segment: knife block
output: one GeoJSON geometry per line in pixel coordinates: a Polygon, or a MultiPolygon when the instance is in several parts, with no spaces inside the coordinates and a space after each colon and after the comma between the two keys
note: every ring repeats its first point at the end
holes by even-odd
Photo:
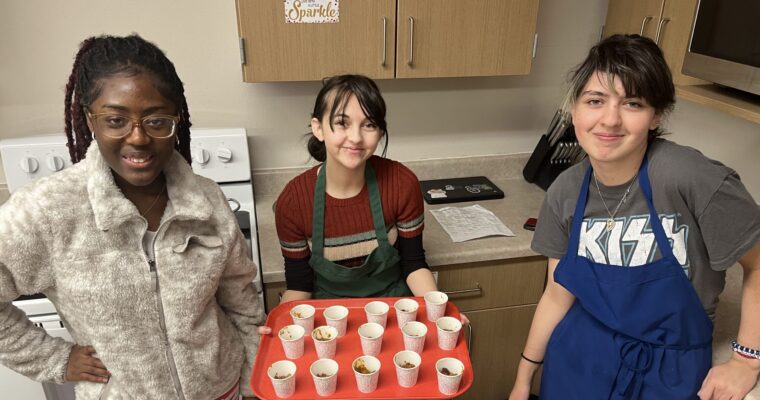
{"type": "Polygon", "coordinates": [[[549,187],[558,176],[562,172],[574,164],[572,163],[551,163],[552,154],[553,155],[560,143],[575,142],[574,127],[570,124],[554,144],[550,145],[548,134],[543,134],[526,164],[523,170],[523,175],[526,181],[535,184],[545,190],[549,187]]]}

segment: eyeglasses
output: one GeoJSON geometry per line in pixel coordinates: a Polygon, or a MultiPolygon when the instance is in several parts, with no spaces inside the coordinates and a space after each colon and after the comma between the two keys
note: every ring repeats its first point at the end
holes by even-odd
{"type": "Polygon", "coordinates": [[[89,117],[98,133],[116,139],[122,138],[128,135],[134,130],[135,126],[141,127],[144,133],[153,138],[162,139],[172,137],[174,134],[180,118],[176,116],[158,115],[150,115],[137,119],[118,114],[107,113],[93,114],[87,112],[87,116],[89,117]]]}

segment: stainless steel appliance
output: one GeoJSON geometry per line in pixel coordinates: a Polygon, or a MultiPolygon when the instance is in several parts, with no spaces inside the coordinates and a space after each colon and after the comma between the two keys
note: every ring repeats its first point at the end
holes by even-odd
{"type": "Polygon", "coordinates": [[[760,95],[760,22],[760,0],[700,0],[698,4],[689,44],[684,60],[682,73],[752,93],[760,95]]]}
{"type": "MultiPolygon", "coordinates": [[[[230,205],[236,212],[241,229],[248,240],[252,258],[259,266],[259,271],[254,283],[263,305],[264,297],[258,243],[258,236],[246,131],[242,128],[227,128],[223,129],[192,129],[191,148],[194,172],[216,181],[230,201],[230,205]]],[[[64,134],[59,134],[4,140],[0,142],[0,151],[10,193],[37,178],[55,173],[71,166],[64,134]]],[[[0,398],[32,400],[74,400],[73,385],[40,384],[0,365],[0,398]]],[[[25,312],[34,324],[45,329],[50,335],[72,340],[52,303],[42,294],[20,297],[12,303],[25,312]]]]}

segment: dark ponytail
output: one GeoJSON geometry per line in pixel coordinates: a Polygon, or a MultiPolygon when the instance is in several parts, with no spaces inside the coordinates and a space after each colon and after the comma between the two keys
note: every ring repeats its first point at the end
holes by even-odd
{"type": "MultiPolygon", "coordinates": [[[[386,113],[386,105],[379,89],[374,81],[366,76],[358,75],[338,75],[323,80],[323,86],[317,96],[311,118],[316,118],[322,122],[326,116],[332,130],[333,126],[333,119],[335,115],[343,110],[352,96],[356,97],[364,113],[371,122],[377,126],[385,140],[382,156],[385,157],[388,144],[388,137],[387,124],[385,119],[386,113]]],[[[326,145],[310,132],[306,134],[309,136],[307,147],[309,154],[316,160],[322,162],[326,161],[326,145]]]]}
{"type": "Polygon", "coordinates": [[[190,164],[190,117],[184,92],[184,87],[172,63],[158,47],[137,35],[125,37],[103,36],[89,38],[83,41],[76,56],[66,88],[65,101],[65,130],[69,152],[72,163],[76,163],[85,158],[86,152],[93,139],[92,134],[87,124],[85,110],[100,94],[102,80],[118,74],[136,75],[142,73],[149,73],[155,78],[157,90],[165,97],[173,102],[180,118],[176,133],[177,141],[175,148],[190,164]]]}

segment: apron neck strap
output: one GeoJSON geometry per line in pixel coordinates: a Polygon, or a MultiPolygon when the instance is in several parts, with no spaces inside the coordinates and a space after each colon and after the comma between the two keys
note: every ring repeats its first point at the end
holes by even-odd
{"type": "Polygon", "coordinates": [[[648,163],[648,158],[645,154],[639,173],[639,181],[641,189],[645,196],[649,210],[650,216],[650,227],[654,232],[656,240],[663,258],[668,257],[674,257],[671,246],[663,228],[659,217],[653,204],[653,198],[651,185],[647,171],[648,163]]]}
{"type": "Polygon", "coordinates": [[[369,196],[374,228],[379,245],[382,244],[389,244],[387,234],[386,226],[384,220],[381,197],[375,173],[368,159],[365,168],[365,180],[368,187],[369,196]]]}
{"type": "MultiPolygon", "coordinates": [[[[653,204],[651,186],[648,174],[648,156],[645,154],[638,171],[639,184],[646,199],[650,216],[650,227],[654,232],[655,238],[663,258],[669,257],[673,257],[672,249],[663,228],[653,204]]],[[[573,217],[570,237],[568,244],[567,254],[573,256],[577,255],[583,219],[589,191],[591,177],[593,173],[593,169],[590,165],[585,173],[573,217]]]]}
{"type": "MultiPolygon", "coordinates": [[[[312,254],[324,256],[324,223],[326,188],[326,162],[322,164],[318,174],[314,194],[313,216],[312,223],[312,254]]],[[[374,229],[379,244],[389,244],[384,219],[380,194],[375,173],[368,160],[365,165],[365,183],[368,187],[368,191],[373,220],[374,229]]]]}

